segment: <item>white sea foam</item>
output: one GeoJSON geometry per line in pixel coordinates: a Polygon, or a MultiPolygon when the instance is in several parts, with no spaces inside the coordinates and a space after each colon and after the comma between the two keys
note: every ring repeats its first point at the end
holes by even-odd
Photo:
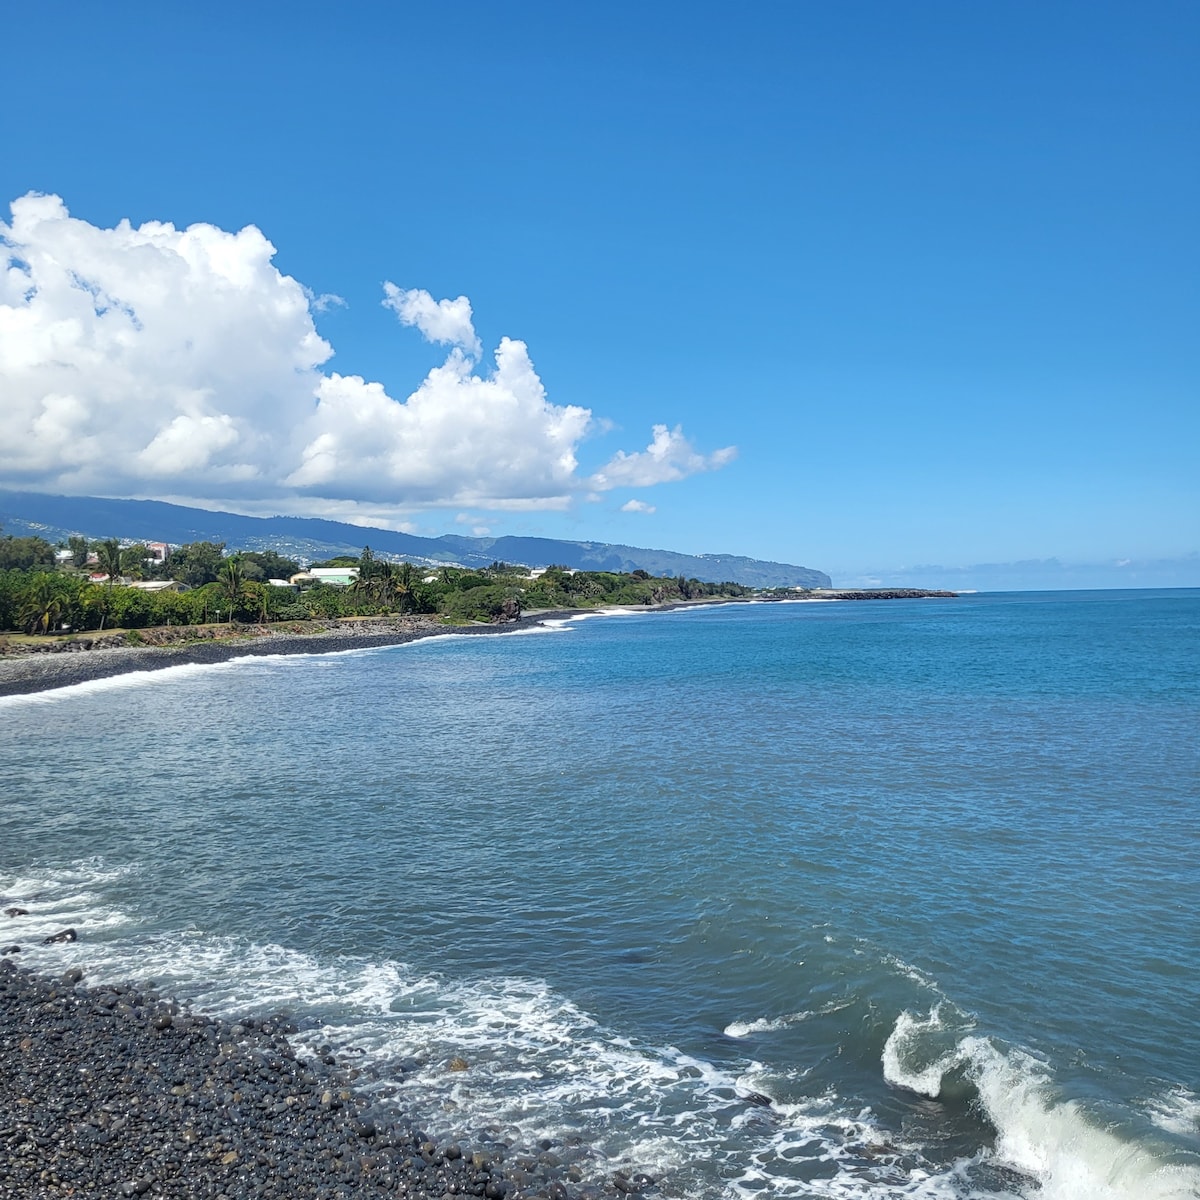
{"type": "Polygon", "coordinates": [[[770,1032],[781,1030],[810,1018],[813,1014],[808,1011],[803,1011],[774,1018],[760,1018],[748,1021],[735,1021],[728,1024],[723,1031],[726,1036],[737,1039],[743,1039],[755,1033],[770,1032]]]}
{"type": "Polygon", "coordinates": [[[248,667],[284,669],[338,657],[374,654],[394,647],[350,647],[313,653],[301,652],[282,654],[247,654],[212,663],[185,663],[167,667],[129,671],[125,673],[63,686],[38,692],[0,697],[0,709],[55,704],[104,693],[173,685],[211,674],[242,670],[248,667]]]}
{"type": "Polygon", "coordinates": [[[889,1083],[932,1098],[939,1096],[945,1076],[964,1061],[962,1046],[956,1039],[947,1050],[944,1038],[932,1036],[946,1032],[947,1024],[943,1017],[943,1005],[939,1004],[925,1017],[919,1017],[907,1011],[900,1014],[885,1044],[882,1055],[884,1077],[889,1083]]]}
{"type": "Polygon", "coordinates": [[[132,868],[107,866],[98,860],[89,860],[61,870],[0,875],[0,908],[21,908],[26,914],[16,918],[0,917],[0,938],[6,943],[22,945],[26,962],[41,955],[52,959],[62,953],[62,943],[43,948],[41,940],[73,927],[80,937],[106,930],[131,927],[136,924],[135,919],[104,899],[103,889],[132,872],[132,868]]]}
{"type": "Polygon", "coordinates": [[[190,679],[199,675],[232,668],[241,663],[254,660],[248,655],[218,663],[204,664],[184,664],[152,670],[133,671],[118,675],[68,685],[39,692],[0,697],[0,709],[40,705],[55,704],[101,693],[130,690],[151,685],[169,685],[190,679]]]}
{"type": "MultiPolygon", "coordinates": [[[[286,653],[246,654],[211,663],[187,663],[161,668],[136,670],[113,676],[66,685],[37,692],[0,697],[0,709],[59,703],[102,693],[176,684],[204,675],[253,667],[261,669],[293,669],[303,666],[310,668],[331,665],[331,661],[347,657],[360,657],[407,649],[421,643],[463,638],[472,635],[448,632],[406,642],[373,646],[351,646],[320,651],[297,651],[286,653]]],[[[520,632],[542,632],[538,628],[520,632]]]]}
{"type": "MultiPolygon", "coordinates": [[[[806,1095],[804,1066],[782,1071],[756,1062],[730,1071],[670,1046],[645,1044],[611,1029],[542,981],[517,978],[447,979],[394,961],[352,957],[320,958],[288,947],[198,931],[148,931],[149,922],[110,899],[113,887],[126,888],[137,869],[90,861],[64,869],[0,876],[0,897],[31,912],[18,920],[21,940],[72,924],[82,939],[74,945],[33,946],[21,957],[32,967],[53,970],[81,964],[92,982],[150,978],[206,1011],[229,1016],[287,1010],[303,1027],[295,1042],[302,1053],[329,1042],[343,1056],[372,1063],[406,1108],[449,1133],[465,1135],[485,1122],[514,1140],[581,1135],[598,1150],[606,1173],[621,1165],[663,1176],[665,1193],[716,1196],[714,1179],[695,1164],[717,1163],[726,1197],[825,1197],[829,1200],[950,1200],[1006,1194],[974,1188],[970,1172],[987,1156],[1038,1181],[1026,1191],[1030,1200],[1193,1200],[1200,1192],[1194,1170],[1167,1165],[1152,1149],[1097,1127],[1079,1105],[1056,1096],[1048,1067],[1027,1055],[1003,1049],[969,1031],[968,1021],[943,1003],[925,1015],[902,1013],[884,1049],[884,1074],[893,1084],[937,1096],[948,1073],[958,1071],[973,1082],[997,1134],[996,1149],[935,1169],[919,1148],[882,1124],[869,1109],[848,1105],[837,1094],[806,1095]],[[468,1060],[466,1072],[446,1069],[456,1054],[468,1060]]],[[[1163,1121],[1184,1120],[1197,1098],[1180,1089],[1162,1098],[1163,1121]]],[[[731,1023],[727,1029],[762,1033],[808,1016],[803,1013],[731,1023]]]]}
{"type": "Polygon", "coordinates": [[[1168,1162],[1156,1149],[1098,1124],[1079,1101],[1058,1096],[1049,1066],[1024,1051],[1001,1048],[990,1039],[972,1034],[959,1037],[947,1051],[944,1036],[953,1029],[939,1005],[923,1018],[906,1011],[899,1016],[883,1051],[884,1073],[889,1082],[935,1098],[941,1093],[947,1074],[959,1069],[975,1085],[982,1109],[997,1132],[994,1159],[1034,1178],[1040,1200],[1193,1200],[1200,1195],[1200,1172],[1192,1165],[1168,1162]]]}
{"type": "MultiPolygon", "coordinates": [[[[448,631],[389,645],[338,648],[316,652],[299,651],[291,653],[241,655],[215,663],[188,663],[148,670],[135,670],[112,676],[70,684],[41,691],[0,697],[0,709],[55,704],[110,691],[123,691],[153,685],[169,685],[185,681],[200,675],[254,665],[275,667],[345,656],[360,656],[410,648],[418,644],[461,639],[480,635],[448,631]]],[[[642,616],[658,611],[634,606],[608,606],[559,618],[548,619],[526,628],[509,631],[499,627],[494,632],[512,636],[524,636],[565,631],[580,621],[598,617],[642,616]]],[[[693,611],[687,607],[672,612],[693,611]]]]}
{"type": "Polygon", "coordinates": [[[593,1016],[541,981],[509,977],[454,980],[413,970],[402,962],[352,957],[319,958],[288,947],[194,930],[164,931],[107,898],[137,869],[90,861],[57,871],[32,871],[0,878],[0,895],[31,911],[19,919],[22,940],[69,925],[79,929],[79,943],[29,947],[22,959],[34,969],[57,970],[80,964],[92,982],[150,979],[204,1011],[227,1016],[287,1010],[303,1029],[294,1039],[302,1054],[328,1042],[344,1057],[372,1063],[382,1078],[375,1088],[398,1087],[400,1103],[447,1133],[465,1135],[485,1122],[515,1140],[580,1135],[597,1150],[602,1174],[622,1166],[664,1177],[668,1193],[711,1196],[962,1197],[952,1174],[912,1171],[914,1148],[901,1146],[864,1110],[850,1110],[832,1093],[809,1100],[774,1101],[767,1109],[751,1094],[801,1096],[805,1069],[773,1075],[758,1063],[732,1072],[670,1046],[645,1044],[601,1025],[593,1016]],[[467,1058],[468,1071],[448,1071],[453,1056],[467,1058]],[[719,1164],[723,1194],[703,1164],[719,1164]]]}
{"type": "Polygon", "coordinates": [[[924,988],[940,996],[940,990],[936,980],[923,971],[895,955],[885,953],[882,957],[882,961],[893,967],[903,975],[924,988]]]}
{"type": "Polygon", "coordinates": [[[1147,1105],[1147,1112],[1152,1122],[1161,1129],[1169,1133],[1195,1138],[1200,1132],[1200,1096],[1182,1086],[1176,1086],[1151,1100],[1147,1105]]]}

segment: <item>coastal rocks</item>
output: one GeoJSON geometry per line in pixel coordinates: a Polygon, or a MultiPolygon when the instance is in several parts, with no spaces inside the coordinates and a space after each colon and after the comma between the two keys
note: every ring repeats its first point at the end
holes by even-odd
{"type": "Polygon", "coordinates": [[[810,598],[826,600],[894,600],[940,598],[957,598],[958,594],[952,591],[940,590],[894,588],[896,589],[858,589],[842,591],[823,590],[812,594],[810,598]]]}
{"type": "Polygon", "coordinates": [[[612,1183],[617,1192],[627,1195],[639,1195],[652,1186],[654,1181],[649,1175],[638,1173],[631,1176],[624,1172],[616,1172],[612,1177],[612,1183]]]}
{"type": "Polygon", "coordinates": [[[9,918],[15,918],[28,915],[28,910],[20,907],[13,906],[4,909],[4,915],[9,918]]]}
{"type": "MultiPolygon", "coordinates": [[[[317,654],[402,644],[447,632],[440,620],[425,615],[388,618],[311,620],[271,626],[172,627],[168,630],[139,630],[137,644],[126,643],[123,635],[103,640],[59,642],[52,638],[41,644],[22,643],[5,651],[0,638],[0,696],[30,694],[134,672],[158,670],[175,666],[215,664],[247,656],[306,653],[317,654]]],[[[455,628],[458,635],[504,633],[570,614],[553,610],[534,617],[519,616],[500,625],[469,625],[455,628]]]]}
{"type": "Polygon", "coordinates": [[[50,935],[42,939],[42,945],[69,943],[77,942],[77,934],[75,928],[67,928],[52,935],[50,935]]]}
{"type": "Polygon", "coordinates": [[[522,613],[520,600],[514,597],[508,597],[502,601],[498,610],[492,619],[492,624],[501,624],[519,621],[522,613]]]}
{"type": "Polygon", "coordinates": [[[585,1144],[560,1145],[547,1139],[534,1148],[514,1150],[483,1131],[478,1148],[439,1139],[348,1085],[349,1072],[297,1057],[285,1036],[286,1018],[246,1019],[234,1024],[199,1016],[147,989],[82,985],[83,969],[73,966],[56,979],[44,978],[0,958],[0,1198],[67,1196],[147,1196],[197,1200],[248,1198],[283,1200],[480,1197],[490,1200],[613,1200],[649,1187],[649,1177],[625,1172],[585,1180],[586,1167],[600,1164],[585,1144]]]}

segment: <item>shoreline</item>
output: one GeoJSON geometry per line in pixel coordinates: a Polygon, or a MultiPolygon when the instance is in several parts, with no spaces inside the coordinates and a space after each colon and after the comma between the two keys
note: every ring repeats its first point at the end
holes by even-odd
{"type": "Polygon", "coordinates": [[[338,618],[312,623],[324,627],[306,632],[260,626],[241,626],[225,637],[209,635],[165,645],[72,646],[68,651],[34,647],[27,652],[0,656],[0,699],[46,692],[122,675],[185,665],[213,665],[244,657],[331,653],[400,645],[444,635],[500,635],[542,627],[552,622],[613,612],[654,613],[737,604],[819,603],[853,601],[956,597],[956,593],[900,589],[867,591],[831,591],[811,596],[747,598],[717,597],[649,605],[533,610],[515,620],[496,624],[446,625],[429,616],[338,618]]]}
{"type": "Polygon", "coordinates": [[[167,646],[117,646],[66,652],[35,652],[0,659],[0,698],[40,693],[132,673],[155,671],[182,665],[213,665],[244,657],[331,653],[398,645],[450,634],[500,634],[538,626],[550,620],[579,615],[575,610],[541,613],[501,625],[448,626],[418,619],[402,619],[405,623],[376,619],[359,623],[340,622],[320,632],[302,633],[274,629],[267,633],[235,635],[227,638],[189,641],[167,646]]]}
{"type": "Polygon", "coordinates": [[[449,1194],[508,1200],[529,1196],[582,1200],[637,1194],[653,1185],[649,1176],[613,1169],[583,1140],[514,1145],[485,1126],[466,1144],[426,1132],[421,1118],[370,1093],[380,1083],[373,1071],[339,1061],[327,1046],[313,1054],[293,1047],[287,1036],[298,1032],[286,1014],[235,1020],[201,1015],[144,985],[87,985],[83,968],[72,967],[57,977],[29,970],[4,957],[0,959],[0,1196],[156,1196],[195,1199],[249,1196],[305,1199],[348,1195],[438,1200],[449,1194]]]}
{"type": "MultiPolygon", "coordinates": [[[[332,653],[400,645],[446,635],[502,635],[542,627],[551,622],[604,613],[604,609],[584,608],[576,609],[536,610],[503,624],[451,626],[424,617],[349,619],[332,620],[324,630],[300,633],[287,630],[252,632],[255,626],[226,638],[199,639],[163,646],[127,645],[54,652],[44,650],[0,657],[0,698],[37,694],[128,674],[153,671],[184,665],[213,665],[244,657],[332,653]]],[[[716,599],[627,608],[631,612],[657,612],[746,601],[716,599]]]]}

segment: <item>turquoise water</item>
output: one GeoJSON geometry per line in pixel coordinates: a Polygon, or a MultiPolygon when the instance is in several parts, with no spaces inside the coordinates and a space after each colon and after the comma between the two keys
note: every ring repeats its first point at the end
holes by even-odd
{"type": "Polygon", "coordinates": [[[31,965],[84,964],[95,978],[149,977],[218,1012],[289,1010],[301,1020],[300,1045],[330,1044],[374,1061],[405,1106],[448,1133],[497,1127],[511,1137],[582,1137],[597,1147],[597,1175],[624,1164],[656,1174],[662,1196],[1151,1198],[1200,1196],[1200,1047],[1197,1042],[1200,864],[1200,591],[989,594],[946,601],[741,605],[673,613],[599,616],[526,635],[439,639],[386,650],[180,668],[0,702],[0,896],[32,901],[12,940],[75,924],[81,942],[24,953],[31,965]]]}

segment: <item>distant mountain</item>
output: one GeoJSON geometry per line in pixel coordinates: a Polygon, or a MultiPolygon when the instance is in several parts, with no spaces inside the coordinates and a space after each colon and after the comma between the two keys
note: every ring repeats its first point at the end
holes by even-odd
{"type": "Polygon", "coordinates": [[[73,534],[95,539],[110,537],[177,544],[205,540],[225,543],[230,549],[273,550],[290,557],[312,560],[357,553],[368,543],[376,553],[430,565],[449,564],[480,568],[498,560],[534,567],[555,564],[577,569],[629,572],[640,568],[654,575],[681,575],[710,582],[735,581],[747,586],[831,587],[830,576],[814,569],[726,554],[693,555],[615,544],[518,537],[476,538],[451,535],[431,538],[319,519],[278,516],[262,518],[202,510],[160,502],[60,496],[0,490],[0,521],[6,534],[37,534],[55,543],[73,534]]]}

